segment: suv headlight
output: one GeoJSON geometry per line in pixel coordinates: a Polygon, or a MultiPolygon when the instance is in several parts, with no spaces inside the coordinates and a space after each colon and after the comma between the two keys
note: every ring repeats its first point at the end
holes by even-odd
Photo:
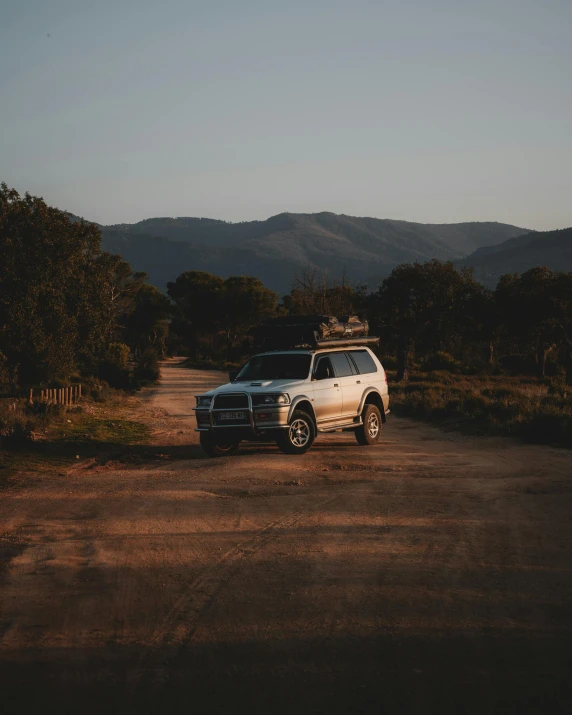
{"type": "Polygon", "coordinates": [[[212,400],[212,396],[200,396],[196,397],[197,407],[202,408],[209,408],[211,405],[212,400]]]}
{"type": "Polygon", "coordinates": [[[258,405],[286,405],[290,404],[290,398],[288,394],[284,393],[270,393],[266,394],[253,395],[252,398],[253,404],[258,405]]]}

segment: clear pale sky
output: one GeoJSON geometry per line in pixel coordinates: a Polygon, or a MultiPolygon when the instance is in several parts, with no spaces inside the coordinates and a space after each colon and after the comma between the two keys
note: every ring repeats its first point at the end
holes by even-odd
{"type": "Polygon", "coordinates": [[[276,213],[324,211],[426,222],[497,220],[540,230],[572,226],[572,0],[203,0],[0,0],[0,179],[19,190],[43,196],[49,203],[102,223],[130,222],[153,216],[205,216],[235,221],[265,218],[276,213]]]}

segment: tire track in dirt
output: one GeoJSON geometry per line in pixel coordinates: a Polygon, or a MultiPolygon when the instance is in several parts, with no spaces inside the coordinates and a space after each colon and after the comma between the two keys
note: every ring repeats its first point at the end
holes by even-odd
{"type": "Polygon", "coordinates": [[[279,530],[293,527],[310,514],[319,510],[339,498],[341,494],[337,493],[320,499],[305,507],[301,507],[286,515],[269,523],[259,530],[251,537],[241,542],[221,556],[213,565],[203,570],[189,585],[187,589],[176,602],[155,632],[139,659],[136,670],[128,673],[126,688],[126,704],[129,712],[136,712],[131,709],[136,696],[141,701],[139,689],[142,676],[146,673],[153,673],[155,677],[147,685],[150,691],[149,695],[157,697],[163,686],[160,675],[161,667],[175,659],[179,651],[191,642],[202,622],[216,601],[219,593],[237,573],[244,561],[258,553],[279,536],[279,530]],[[176,626],[177,621],[184,620],[184,625],[176,626]]]}

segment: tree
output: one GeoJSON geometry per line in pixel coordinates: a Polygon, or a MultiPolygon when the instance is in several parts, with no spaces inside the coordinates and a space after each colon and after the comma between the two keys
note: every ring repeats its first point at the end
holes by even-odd
{"type": "Polygon", "coordinates": [[[0,323],[2,327],[0,346],[13,377],[17,376],[21,385],[67,376],[74,367],[81,336],[80,326],[100,317],[95,315],[101,306],[85,299],[90,281],[96,278],[95,266],[100,256],[100,233],[95,225],[81,221],[72,221],[67,214],[46,205],[43,199],[26,195],[22,197],[3,183],[0,187],[0,323]]]}
{"type": "Polygon", "coordinates": [[[171,304],[168,298],[154,287],[144,283],[139,288],[133,299],[133,308],[126,318],[125,338],[135,357],[139,358],[146,351],[151,349],[160,357],[164,356],[169,326],[169,319],[171,312],[171,304]]]}
{"type": "Polygon", "coordinates": [[[290,315],[332,315],[338,317],[351,315],[362,307],[365,295],[365,287],[354,288],[347,283],[344,276],[341,282],[328,286],[326,275],[322,280],[318,280],[316,268],[307,268],[295,275],[291,292],[283,298],[284,307],[290,315]]]}
{"type": "Polygon", "coordinates": [[[220,323],[223,300],[224,279],[206,272],[198,271],[185,271],[175,281],[167,283],[168,293],[174,304],[173,317],[171,328],[173,340],[178,342],[180,348],[196,356],[201,342],[208,336],[212,347],[212,338],[220,329],[220,323]]]}
{"type": "Polygon", "coordinates": [[[277,301],[277,295],[265,287],[259,279],[247,276],[231,276],[225,280],[217,276],[202,271],[187,271],[179,276],[176,281],[168,284],[168,294],[174,302],[174,316],[171,328],[174,335],[180,338],[181,342],[193,355],[197,356],[200,346],[208,351],[211,357],[216,356],[230,358],[240,338],[248,338],[253,327],[275,312],[277,301]]]}
{"type": "Polygon", "coordinates": [[[99,364],[109,360],[109,344],[128,342],[133,351],[142,350],[151,345],[162,346],[167,328],[166,318],[170,312],[168,299],[146,283],[146,274],[134,272],[121,257],[100,251],[100,229],[94,224],[76,220],[67,213],[46,205],[43,199],[27,194],[23,197],[3,183],[0,187],[0,326],[1,384],[10,386],[45,383],[58,378],[67,378],[77,367],[97,373],[99,364]]]}
{"type": "Polygon", "coordinates": [[[571,328],[572,322],[572,274],[553,271],[546,267],[539,266],[531,269],[520,276],[507,274],[501,277],[495,292],[495,299],[502,326],[502,334],[507,346],[524,356],[534,360],[538,377],[544,377],[546,373],[546,365],[548,354],[561,351],[561,363],[570,374],[569,361],[571,328]]]}
{"type": "Polygon", "coordinates": [[[223,293],[222,322],[226,339],[227,356],[230,358],[238,337],[249,335],[254,327],[274,314],[277,306],[277,294],[265,287],[259,279],[248,276],[231,276],[224,281],[223,293]]]}
{"type": "Polygon", "coordinates": [[[486,298],[485,290],[473,278],[468,270],[457,271],[451,262],[433,260],[423,264],[417,263],[400,265],[384,280],[378,291],[368,297],[368,313],[375,327],[380,330],[387,346],[395,350],[397,359],[397,380],[407,380],[413,349],[420,355],[457,348],[469,339],[474,339],[478,330],[482,332],[482,326],[477,326],[479,312],[473,312],[477,305],[481,311],[486,298]]]}

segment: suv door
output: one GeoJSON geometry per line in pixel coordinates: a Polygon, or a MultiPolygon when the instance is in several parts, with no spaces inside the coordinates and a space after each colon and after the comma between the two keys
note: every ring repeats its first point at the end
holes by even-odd
{"type": "Polygon", "coordinates": [[[363,388],[361,384],[360,376],[356,374],[357,370],[353,362],[348,356],[346,352],[337,352],[331,354],[333,364],[336,376],[339,380],[342,391],[342,415],[349,417],[356,417],[363,393],[363,388]]]}
{"type": "Polygon", "coordinates": [[[318,355],[315,362],[313,374],[314,408],[317,421],[320,422],[334,421],[340,418],[342,410],[342,394],[340,386],[340,379],[335,376],[330,354],[318,355]]]}

